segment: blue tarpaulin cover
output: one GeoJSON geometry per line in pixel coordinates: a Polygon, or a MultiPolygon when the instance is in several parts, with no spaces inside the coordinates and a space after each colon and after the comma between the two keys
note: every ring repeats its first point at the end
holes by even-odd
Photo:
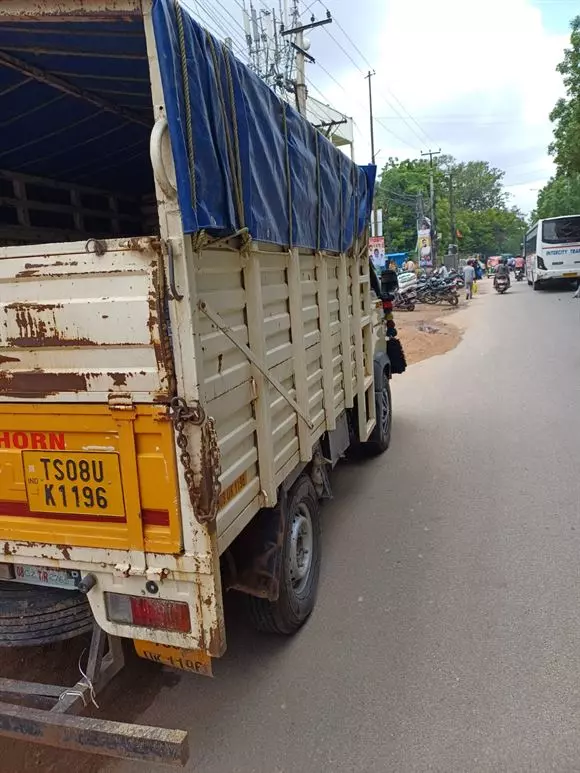
{"type": "Polygon", "coordinates": [[[203,229],[218,234],[229,234],[246,226],[253,238],[270,243],[339,252],[349,249],[369,220],[376,168],[357,166],[291,107],[281,100],[257,76],[195,22],[186,8],[176,5],[175,0],[155,0],[153,17],[170,133],[177,174],[179,200],[185,233],[193,233],[203,229]]]}

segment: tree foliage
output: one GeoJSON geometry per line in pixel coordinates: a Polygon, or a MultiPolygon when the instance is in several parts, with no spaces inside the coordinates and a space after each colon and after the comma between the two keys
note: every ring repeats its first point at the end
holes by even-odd
{"type": "Polygon", "coordinates": [[[554,124],[554,139],[549,149],[555,160],[559,173],[564,174],[580,173],[580,15],[571,21],[570,48],[565,50],[564,58],[556,69],[562,76],[567,96],[559,100],[551,113],[550,118],[554,124]]]}
{"type": "Polygon", "coordinates": [[[554,217],[580,213],[580,174],[572,174],[570,175],[558,175],[550,180],[539,192],[537,206],[531,217],[532,221],[542,218],[554,217]]]}
{"type": "MultiPolygon", "coordinates": [[[[518,253],[525,222],[523,216],[515,209],[507,207],[507,196],[502,187],[503,171],[492,167],[485,161],[457,162],[452,156],[441,155],[434,162],[434,183],[437,219],[436,226],[441,238],[438,254],[445,254],[448,243],[458,243],[461,252],[492,254],[507,252],[518,253]],[[453,189],[455,224],[461,236],[453,238],[451,232],[450,175],[453,181],[453,189]]],[[[376,201],[383,211],[387,249],[391,252],[412,251],[416,248],[417,232],[417,212],[422,208],[427,215],[429,208],[429,181],[430,165],[426,159],[399,161],[391,157],[384,167],[377,186],[376,201]]]]}

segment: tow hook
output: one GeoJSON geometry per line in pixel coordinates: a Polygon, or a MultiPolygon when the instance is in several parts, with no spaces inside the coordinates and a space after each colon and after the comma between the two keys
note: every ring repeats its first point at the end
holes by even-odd
{"type": "Polygon", "coordinates": [[[90,573],[81,579],[78,585],[78,591],[85,595],[97,584],[97,578],[94,574],[90,573]]]}

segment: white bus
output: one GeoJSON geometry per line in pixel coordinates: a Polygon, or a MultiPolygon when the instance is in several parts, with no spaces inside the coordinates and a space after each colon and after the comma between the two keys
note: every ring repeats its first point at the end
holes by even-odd
{"type": "Polygon", "coordinates": [[[552,280],[569,279],[573,281],[580,278],[580,214],[539,220],[526,234],[524,246],[526,265],[526,273],[528,282],[535,290],[539,290],[552,280]]]}

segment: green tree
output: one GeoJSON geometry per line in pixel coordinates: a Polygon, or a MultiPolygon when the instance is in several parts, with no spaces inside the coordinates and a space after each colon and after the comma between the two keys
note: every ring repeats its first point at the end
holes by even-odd
{"type": "Polygon", "coordinates": [[[425,209],[428,210],[429,166],[424,160],[399,160],[391,157],[383,169],[376,190],[376,205],[383,209],[383,219],[385,226],[385,234],[388,251],[393,252],[406,251],[410,252],[415,249],[417,238],[417,213],[418,197],[423,197],[425,209]]]}
{"type": "Polygon", "coordinates": [[[523,234],[526,228],[526,221],[523,215],[515,208],[509,209],[491,208],[479,212],[464,210],[458,215],[457,222],[463,237],[460,241],[462,252],[471,253],[481,253],[487,256],[505,253],[519,254],[523,234]]]}
{"type": "MultiPolygon", "coordinates": [[[[441,235],[440,254],[445,253],[451,237],[451,222],[449,196],[449,179],[452,175],[456,226],[463,236],[459,242],[461,251],[494,254],[498,252],[519,252],[522,231],[525,226],[522,214],[506,206],[507,196],[502,187],[503,172],[484,161],[457,162],[453,156],[438,156],[433,172],[437,219],[437,232],[441,235]]],[[[418,199],[422,197],[424,213],[429,213],[429,164],[425,159],[401,161],[391,157],[382,171],[376,193],[377,205],[383,209],[387,250],[414,252],[416,245],[416,222],[418,199]]]]}
{"type": "Polygon", "coordinates": [[[505,173],[499,169],[491,167],[487,161],[470,161],[465,163],[454,163],[450,169],[453,176],[453,184],[456,208],[478,212],[488,209],[505,207],[507,197],[501,183],[505,173]]]}
{"type": "Polygon", "coordinates": [[[532,221],[543,218],[580,213],[580,173],[570,175],[558,175],[550,180],[539,192],[537,206],[531,217],[532,221]]]}
{"type": "Polygon", "coordinates": [[[559,173],[572,174],[580,172],[580,16],[576,16],[571,23],[570,48],[565,50],[563,61],[558,65],[557,70],[562,76],[567,96],[559,100],[549,117],[555,125],[554,132],[554,139],[549,148],[550,153],[554,156],[559,173]]]}

